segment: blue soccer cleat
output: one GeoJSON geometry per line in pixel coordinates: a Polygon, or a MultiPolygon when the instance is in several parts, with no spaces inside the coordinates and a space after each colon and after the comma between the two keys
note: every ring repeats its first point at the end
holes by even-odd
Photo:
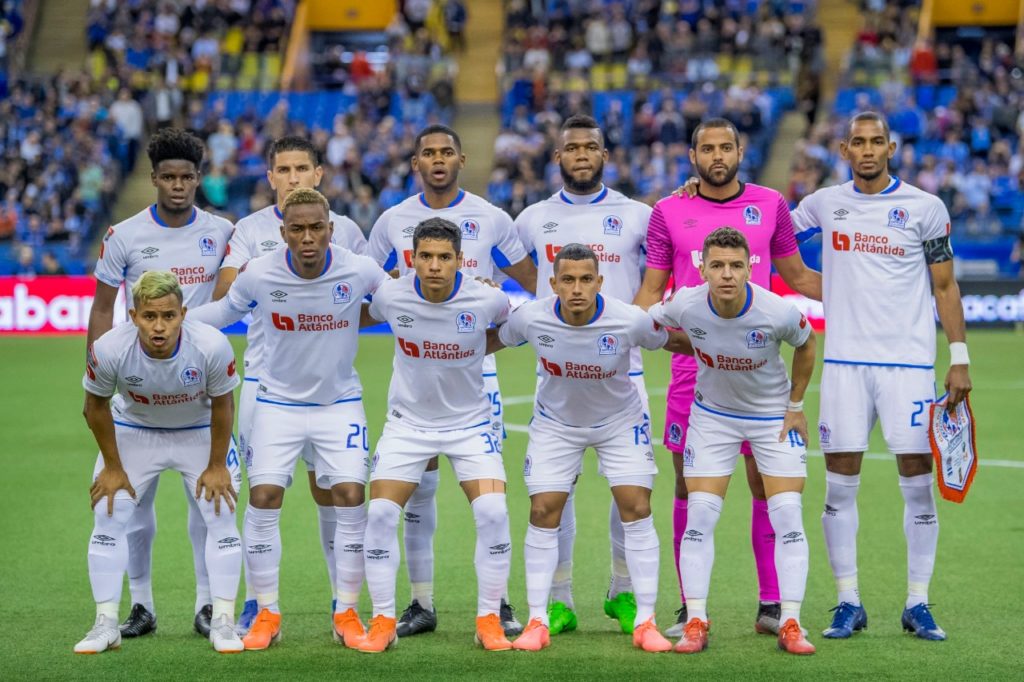
{"type": "Polygon", "coordinates": [[[248,634],[253,622],[258,614],[258,604],[256,600],[248,600],[244,602],[243,609],[236,624],[236,631],[240,637],[248,634]]]}
{"type": "Polygon", "coordinates": [[[902,625],[905,631],[913,632],[916,637],[927,640],[936,641],[944,641],[947,637],[945,632],[936,624],[927,604],[920,603],[911,608],[904,609],[902,616],[902,625]]]}
{"type": "Polygon", "coordinates": [[[834,615],[830,627],[823,631],[823,637],[833,639],[841,639],[850,638],[854,632],[866,629],[868,621],[866,611],[862,605],[857,605],[847,602],[841,602],[838,606],[833,608],[834,615]]]}

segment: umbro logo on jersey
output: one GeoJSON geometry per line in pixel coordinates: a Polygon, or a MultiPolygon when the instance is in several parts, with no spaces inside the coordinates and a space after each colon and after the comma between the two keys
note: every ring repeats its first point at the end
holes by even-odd
{"type": "Polygon", "coordinates": [[[832,212],[835,220],[840,221],[845,220],[845,217],[849,214],[848,210],[840,208],[832,212]]]}
{"type": "Polygon", "coordinates": [[[150,246],[145,248],[141,250],[144,259],[149,259],[157,257],[160,248],[150,246]]]}
{"type": "Polygon", "coordinates": [[[408,315],[403,314],[396,318],[399,327],[406,328],[411,328],[414,318],[408,315]]]}
{"type": "Polygon", "coordinates": [[[698,327],[695,327],[688,330],[692,336],[700,340],[704,340],[706,336],[706,331],[698,327]]]}
{"type": "Polygon", "coordinates": [[[500,543],[489,547],[490,553],[492,555],[498,555],[507,554],[510,550],[510,543],[500,543]]]}
{"type": "Polygon", "coordinates": [[[537,337],[539,345],[547,347],[552,347],[555,340],[555,338],[545,334],[537,337]]]}
{"type": "Polygon", "coordinates": [[[140,377],[136,376],[132,375],[133,376],[126,377],[125,380],[128,384],[132,385],[136,385],[140,384],[144,380],[140,377]]]}
{"type": "Polygon", "coordinates": [[[270,292],[270,296],[277,302],[284,302],[287,296],[287,293],[281,290],[277,290],[270,292]]]}
{"type": "Polygon", "coordinates": [[[268,250],[273,249],[279,245],[279,242],[272,240],[268,240],[261,242],[260,246],[268,250]]]}
{"type": "Polygon", "coordinates": [[[683,227],[687,229],[691,229],[697,227],[699,223],[696,219],[690,219],[684,220],[683,227]]]}
{"type": "Polygon", "coordinates": [[[548,222],[541,227],[545,233],[550,233],[555,231],[558,227],[558,223],[554,222],[548,222]]]}
{"type": "Polygon", "coordinates": [[[402,230],[403,234],[407,235],[411,235],[415,232],[416,226],[411,225],[406,227],[402,230]]]}

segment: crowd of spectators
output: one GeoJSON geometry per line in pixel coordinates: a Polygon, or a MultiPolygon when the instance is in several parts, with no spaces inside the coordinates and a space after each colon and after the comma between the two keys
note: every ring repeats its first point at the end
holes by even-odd
{"type": "Polygon", "coordinates": [[[114,103],[110,94],[94,91],[88,75],[66,72],[47,80],[19,80],[11,84],[9,96],[0,102],[0,241],[12,245],[28,247],[38,258],[46,249],[55,249],[72,258],[83,255],[90,235],[109,218],[114,192],[123,174],[123,169],[118,159],[123,157],[126,140],[119,134],[112,112],[114,103]]]}
{"type": "Polygon", "coordinates": [[[951,213],[953,233],[964,239],[988,239],[1019,232],[1024,216],[1024,156],[1020,144],[1024,131],[1024,56],[1014,54],[1013,45],[996,32],[978,41],[917,40],[912,14],[906,14],[905,2],[872,3],[878,7],[865,15],[865,24],[851,53],[846,79],[851,87],[840,91],[833,114],[813,127],[795,154],[788,198],[794,202],[823,185],[847,181],[850,171],[839,155],[839,142],[845,134],[844,123],[853,111],[880,110],[888,117],[898,149],[891,165],[898,177],[942,198],[951,213]]]}
{"type": "Polygon", "coordinates": [[[586,0],[507,0],[503,55],[497,71],[506,92],[503,128],[495,143],[495,164],[489,184],[490,199],[515,214],[530,203],[551,194],[562,182],[551,156],[560,122],[573,113],[593,113],[602,125],[611,156],[605,170],[605,181],[632,196],[651,203],[675,188],[692,174],[688,157],[690,134],[703,117],[721,114],[736,123],[747,151],[740,177],[756,180],[782,109],[795,104],[794,86],[820,73],[822,36],[812,18],[815,2],[731,0],[725,2],[640,0],[597,2],[586,0]]]}

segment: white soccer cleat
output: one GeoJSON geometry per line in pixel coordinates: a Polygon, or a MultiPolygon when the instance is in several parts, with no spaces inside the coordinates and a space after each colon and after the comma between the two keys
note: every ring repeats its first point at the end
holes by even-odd
{"type": "Polygon", "coordinates": [[[102,615],[97,616],[93,627],[80,642],[75,645],[74,654],[97,654],[107,650],[120,648],[121,636],[117,619],[102,615]]]}
{"type": "Polygon", "coordinates": [[[240,653],[244,651],[244,644],[238,635],[235,630],[234,624],[229,616],[225,614],[211,621],[211,626],[209,638],[213,645],[214,650],[220,653],[228,654],[233,653],[240,653]]]}

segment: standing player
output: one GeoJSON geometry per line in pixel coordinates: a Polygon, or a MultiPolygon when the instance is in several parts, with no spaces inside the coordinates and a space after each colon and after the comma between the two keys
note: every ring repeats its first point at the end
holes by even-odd
{"type": "MultiPolygon", "coordinates": [[[[216,274],[233,228],[230,222],[196,207],[194,203],[203,157],[203,142],[189,133],[179,129],[164,129],[152,137],[147,150],[152,166],[151,180],[157,192],[157,202],[130,218],[109,229],[103,241],[95,270],[97,287],[90,315],[87,343],[91,344],[113,326],[113,310],[118,289],[123,283],[128,291],[146,270],[164,270],[177,274],[186,306],[195,307],[211,300],[216,274]]],[[[155,502],[157,483],[156,479],[140,500],[128,528],[128,577],[133,607],[121,630],[125,637],[141,636],[156,630],[156,619],[152,593],[152,548],[156,530],[155,502]]],[[[193,549],[194,568],[196,574],[195,631],[209,637],[212,608],[209,581],[204,560],[206,526],[186,484],[186,495],[189,499],[188,530],[193,549]]]]}
{"type": "Polygon", "coordinates": [[[792,215],[799,233],[808,236],[823,231],[824,308],[828,322],[821,387],[819,434],[826,461],[826,499],[822,521],[839,602],[826,638],[847,638],[868,624],[858,589],[856,551],[858,516],[856,501],[862,459],[873,424],[879,420],[886,443],[896,457],[904,502],[904,530],[907,542],[908,592],[902,617],[903,628],[926,640],[944,640],[946,634],[935,622],[928,607],[928,587],[934,568],[938,531],[928,430],[929,404],[935,400],[935,330],[929,278],[938,316],[950,344],[950,367],[945,379],[949,407],[958,404],[971,389],[962,304],[953,268],[949,215],[941,200],[888,174],[888,162],[896,151],[886,120],[874,111],[853,116],[839,150],[853,172],[853,181],[819,190],[803,200],[792,215]]]}
{"type": "MultiPolygon", "coordinates": [[[[416,136],[412,168],[419,174],[424,190],[383,213],[374,225],[369,238],[368,254],[389,271],[404,275],[413,270],[412,237],[417,224],[434,216],[455,223],[461,231],[463,258],[460,269],[466,275],[493,279],[498,269],[517,281],[524,290],[534,293],[536,289],[536,267],[523,249],[508,214],[479,197],[458,187],[459,172],[466,165],[458,134],[446,125],[430,125],[416,136]]],[[[433,601],[433,538],[436,527],[436,492],[438,485],[438,459],[433,457],[405,509],[404,541],[412,596],[411,602],[398,621],[398,636],[404,637],[435,630],[437,621],[433,601]]],[[[485,389],[492,404],[491,426],[497,436],[504,437],[501,399],[494,358],[486,358],[483,369],[485,389]]],[[[505,600],[502,605],[501,619],[508,635],[518,634],[522,628],[505,600]]]]}
{"type": "Polygon", "coordinates": [[[90,581],[98,609],[94,628],[74,647],[75,653],[98,653],[121,644],[117,618],[124,575],[128,567],[127,529],[135,510],[137,495],[144,496],[161,472],[172,469],[181,473],[191,497],[193,493],[208,533],[203,550],[213,596],[211,640],[216,651],[235,654],[244,648],[234,629],[234,602],[241,566],[241,550],[234,510],[237,491],[225,458],[238,458],[230,443],[234,417],[233,389],[239,384],[232,347],[220,332],[198,322],[184,321],[183,293],[175,274],[153,270],[140,276],[132,288],[129,314],[134,324],[124,324],[108,332],[90,346],[83,386],[86,391],[85,416],[100,448],[102,461],[98,466],[90,492],[95,520],[88,552],[90,581]],[[120,394],[122,401],[112,405],[111,396],[120,394]]]}
{"type": "Polygon", "coordinates": [[[455,223],[432,217],[416,226],[413,236],[413,265],[415,272],[384,283],[374,295],[368,314],[391,325],[396,337],[395,359],[388,399],[388,417],[373,458],[370,499],[364,545],[367,584],[373,601],[374,615],[367,637],[357,646],[363,652],[381,652],[396,642],[395,583],[400,560],[398,525],[402,510],[419,484],[428,461],[442,453],[447,455],[471,506],[477,529],[475,559],[478,587],[478,604],[475,641],[489,651],[512,649],[498,616],[510,569],[511,551],[501,436],[491,428],[491,404],[484,389],[483,372],[488,326],[506,321],[510,305],[506,294],[460,272],[462,235],[455,223]]]}
{"type": "MultiPolygon", "coordinates": [[[[598,123],[589,115],[573,115],[562,126],[555,155],[564,183],[563,188],[549,198],[527,208],[514,222],[525,247],[538,266],[538,298],[552,295],[553,261],[565,243],[588,244],[600,261],[604,296],[631,303],[639,290],[644,246],[651,208],[605,186],[602,181],[604,167],[608,154],[598,123]]],[[[577,628],[572,591],[572,565],[575,531],[574,486],[563,509],[559,529],[559,561],[552,587],[552,602],[549,609],[551,635],[577,628]]],[[[618,621],[623,632],[631,634],[636,614],[636,606],[626,562],[622,523],[613,497],[609,517],[611,555],[611,578],[604,604],[605,613],[618,621]]],[[[649,403],[644,381],[640,347],[633,347],[629,375],[637,386],[645,414],[649,414],[649,403]]]]}
{"type": "Polygon", "coordinates": [[[351,645],[365,633],[356,611],[363,578],[362,544],[367,514],[363,505],[368,461],[367,427],[361,400],[361,383],[353,365],[357,348],[362,299],[387,279],[387,274],[368,258],[333,244],[328,201],[314,189],[295,189],[285,200],[281,233],[287,247],[249,262],[224,298],[192,312],[194,317],[221,327],[240,319],[251,309],[264,328],[264,367],[257,390],[257,403],[246,456],[250,490],[244,533],[248,572],[256,592],[259,612],[244,640],[246,649],[266,649],[280,637],[281,616],[278,604],[279,574],[282,547],[279,525],[284,493],[291,483],[296,462],[307,448],[313,453],[317,485],[331,489],[337,520],[334,546],[344,550],[336,553],[336,604],[334,618],[334,637],[351,645]]]}
{"type": "Polygon", "coordinates": [[[536,394],[523,473],[531,499],[530,521],[524,545],[530,621],[514,645],[515,649],[537,651],[550,645],[549,597],[559,557],[558,529],[562,511],[582,464],[583,452],[589,447],[596,449],[600,471],[608,480],[623,523],[626,560],[636,600],[633,645],[649,652],[669,651],[672,645],[657,631],[654,616],[658,580],[659,544],[650,509],[650,494],[657,471],[647,418],[638,389],[629,377],[633,347],[656,349],[666,345],[670,336],[639,308],[599,294],[602,284],[596,252],[581,244],[565,244],[554,260],[550,285],[557,294],[521,305],[499,329],[496,347],[532,344],[543,372],[536,394]]]}
{"type": "Polygon", "coordinates": [[[692,330],[692,351],[699,359],[693,414],[689,420],[683,463],[689,494],[689,512],[679,560],[683,583],[688,591],[688,620],[675,651],[694,654],[708,648],[706,604],[715,552],[714,534],[741,442],[749,443],[763,478],[771,524],[778,536],[773,557],[780,584],[781,608],[778,648],[793,654],[813,654],[815,649],[805,638],[798,619],[808,571],[808,548],[802,522],[802,492],[806,475],[807,422],[803,412],[803,398],[814,368],[815,337],[807,320],[794,305],[756,285],[750,284],[750,251],[743,234],[725,226],[712,232],[704,241],[700,271],[707,284],[678,291],[669,301],[651,306],[650,315],[662,325],[692,330]],[[795,347],[792,382],[788,379],[780,349],[783,341],[795,347]]]}
{"type": "MultiPolygon", "coordinates": [[[[724,119],[708,119],[695,128],[689,155],[699,178],[699,196],[692,199],[669,196],[655,204],[647,237],[647,267],[636,303],[645,308],[661,300],[671,279],[675,289],[701,285],[699,269],[704,239],[721,225],[735,226],[746,236],[751,254],[751,282],[769,290],[772,264],[790,287],[808,297],[820,300],[820,274],[805,267],[798,250],[787,205],[779,192],[739,180],[737,174],[743,155],[735,125],[724,119]]],[[[765,490],[749,445],[744,445],[747,480],[753,496],[751,536],[759,582],[759,606],[754,629],[763,634],[778,633],[780,612],[779,586],[773,559],[776,534],[770,522],[765,490]]],[[[682,455],[686,445],[685,436],[693,402],[697,363],[691,356],[675,355],[667,399],[664,444],[672,453],[677,477],[673,515],[673,543],[677,559],[687,520],[688,502],[682,455]]],[[[680,578],[681,605],[675,626],[668,631],[670,636],[679,636],[687,619],[685,584],[680,578]]],[[[687,332],[699,338],[699,328],[687,332]]]]}
{"type": "MultiPolygon", "coordinates": [[[[236,225],[219,271],[213,299],[218,300],[226,294],[239,271],[250,259],[273,252],[281,247],[282,208],[288,195],[297,188],[315,189],[320,183],[323,173],[316,148],[305,137],[285,136],[272,143],[267,153],[268,168],[267,179],[276,194],[276,203],[240,220],[236,225]]],[[[239,449],[244,453],[248,445],[256,399],[256,388],[262,368],[262,331],[258,317],[254,319],[247,332],[247,346],[244,358],[244,378],[239,407],[239,449]]],[[[306,450],[305,455],[310,491],[317,505],[321,545],[333,590],[336,581],[333,540],[336,528],[335,508],[331,492],[318,487],[312,465],[312,453],[306,450]]],[[[351,220],[332,211],[329,218],[335,227],[334,241],[357,254],[366,254],[366,240],[358,226],[351,220]]],[[[240,634],[246,633],[257,613],[257,605],[252,585],[246,573],[246,597],[238,625],[240,634]]]]}

